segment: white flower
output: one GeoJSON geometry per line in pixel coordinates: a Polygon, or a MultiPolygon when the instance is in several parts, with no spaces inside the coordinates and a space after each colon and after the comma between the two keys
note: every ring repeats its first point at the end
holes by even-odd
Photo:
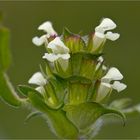
{"type": "Polygon", "coordinates": [[[53,62],[59,59],[60,58],[66,60],[68,60],[70,58],[69,49],[69,48],[65,46],[65,44],[61,41],[59,37],[56,37],[54,40],[49,43],[47,47],[51,49],[52,51],[52,53],[45,53],[45,56],[44,54],[43,58],[49,60],[47,61],[53,62]]]}
{"type": "Polygon", "coordinates": [[[106,75],[103,77],[102,77],[100,85],[98,90],[97,95],[96,101],[99,101],[105,98],[112,90],[113,89],[118,91],[119,92],[120,92],[126,88],[128,86],[123,83],[121,83],[118,81],[115,80],[119,80],[123,79],[123,76],[117,68],[113,67],[111,68],[110,68],[106,75]],[[111,82],[113,81],[114,81],[112,85],[111,82]]]}
{"type": "Polygon", "coordinates": [[[123,76],[117,68],[113,67],[111,68],[110,68],[106,75],[103,77],[102,76],[101,83],[107,83],[111,85],[111,88],[117,90],[119,92],[123,90],[127,87],[125,84],[121,83],[118,81],[116,80],[122,80],[123,78],[123,76]],[[109,83],[112,81],[114,81],[114,83],[112,84],[109,83]]]}
{"type": "Polygon", "coordinates": [[[28,83],[30,84],[34,84],[39,86],[43,86],[46,85],[47,81],[43,76],[41,72],[37,72],[34,74],[33,75],[29,80],[28,83]]]}
{"type": "Polygon", "coordinates": [[[117,40],[120,36],[121,35],[117,33],[113,33],[108,30],[112,30],[116,28],[116,24],[110,19],[108,18],[104,18],[100,24],[100,25],[95,28],[95,33],[93,39],[94,46],[97,48],[102,44],[104,43],[106,39],[112,40],[113,41],[117,40]],[[104,32],[109,31],[106,33],[104,32]]]}
{"type": "Polygon", "coordinates": [[[53,29],[52,24],[50,21],[47,21],[45,22],[38,27],[38,30],[42,30],[46,32],[46,34],[41,36],[42,37],[39,37],[35,36],[32,40],[33,44],[38,45],[36,46],[40,46],[44,44],[47,45],[48,43],[48,38],[51,36],[57,36],[57,34],[55,30],[53,29]]]}

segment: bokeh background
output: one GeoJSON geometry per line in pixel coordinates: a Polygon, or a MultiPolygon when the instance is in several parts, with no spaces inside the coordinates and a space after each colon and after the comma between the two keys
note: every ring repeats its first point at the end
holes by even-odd
{"type": "MultiPolygon", "coordinates": [[[[94,27],[99,24],[99,21],[104,17],[108,17],[112,19],[116,22],[118,26],[115,31],[120,33],[121,35],[120,39],[114,42],[109,41],[106,43],[105,56],[107,62],[110,66],[114,66],[118,67],[125,77],[124,82],[128,84],[128,89],[119,94],[115,92],[113,93],[116,98],[129,97],[133,99],[133,103],[135,104],[140,102],[140,91],[139,93],[140,85],[139,87],[140,81],[140,2],[120,2],[102,1],[98,2],[92,1],[87,2],[82,1],[72,2],[74,1],[64,2],[56,2],[58,1],[51,2],[47,1],[37,2],[5,2],[0,1],[0,11],[2,11],[4,15],[4,23],[11,31],[11,49],[13,56],[13,63],[8,73],[15,87],[19,84],[26,84],[31,75],[35,72],[39,70],[39,65],[42,60],[41,58],[44,52],[42,48],[37,47],[32,44],[31,40],[33,36],[40,35],[43,33],[38,31],[37,32],[37,27],[43,22],[47,20],[52,21],[57,32],[61,34],[63,27],[66,26],[72,31],[76,33],[82,31],[86,34],[89,32],[94,31],[94,27]]],[[[0,102],[0,139],[9,138],[55,138],[48,128],[47,125],[43,119],[39,117],[32,119],[29,123],[25,124],[24,121],[29,111],[24,109],[14,109],[8,106],[2,102],[0,102]]],[[[140,116],[139,116],[127,121],[125,128],[120,124],[122,123],[105,125],[102,129],[99,134],[96,138],[102,138],[111,139],[116,138],[129,139],[127,138],[140,139],[140,116]]]]}

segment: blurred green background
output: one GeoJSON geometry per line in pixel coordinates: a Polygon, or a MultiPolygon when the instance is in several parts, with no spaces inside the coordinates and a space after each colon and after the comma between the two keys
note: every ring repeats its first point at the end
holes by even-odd
{"type": "MultiPolygon", "coordinates": [[[[43,48],[36,47],[32,44],[31,40],[34,36],[43,34],[41,32],[37,31],[37,27],[43,22],[47,20],[52,21],[57,32],[61,34],[63,27],[66,26],[72,31],[76,33],[82,31],[86,34],[89,32],[94,31],[94,27],[99,24],[99,21],[104,17],[108,17],[112,19],[116,22],[118,26],[115,31],[120,33],[121,35],[120,39],[115,42],[108,41],[106,44],[105,55],[106,60],[108,65],[118,67],[125,77],[124,81],[128,86],[127,90],[123,91],[122,93],[118,93],[114,92],[114,96],[117,98],[125,97],[129,97],[133,99],[133,104],[140,102],[139,83],[140,85],[140,2],[113,2],[113,1],[95,2],[89,1],[91,2],[55,2],[57,1],[51,2],[4,2],[0,1],[0,9],[4,15],[4,23],[11,31],[11,49],[13,56],[13,63],[9,71],[9,75],[15,87],[19,84],[26,84],[31,75],[35,72],[39,70],[39,64],[42,60],[41,58],[44,52],[43,48]]],[[[9,138],[55,138],[48,128],[47,125],[43,119],[39,117],[32,119],[29,123],[25,124],[24,121],[26,116],[29,112],[28,110],[20,109],[14,109],[8,106],[2,102],[0,102],[0,139],[9,138]]],[[[112,138],[127,138],[140,138],[140,116],[127,121],[125,128],[120,124],[122,123],[105,125],[99,134],[96,138],[112,138]]]]}

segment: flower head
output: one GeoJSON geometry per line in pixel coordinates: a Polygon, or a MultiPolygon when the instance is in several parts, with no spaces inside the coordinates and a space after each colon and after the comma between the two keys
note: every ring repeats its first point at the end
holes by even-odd
{"type": "Polygon", "coordinates": [[[104,43],[106,39],[112,40],[113,41],[117,40],[120,36],[121,35],[117,33],[113,33],[108,30],[112,30],[116,28],[116,24],[110,19],[108,18],[104,18],[100,24],[101,25],[98,25],[95,29],[95,33],[93,39],[94,45],[97,49],[102,43],[104,43]],[[109,31],[106,33],[104,32],[109,31]]]}
{"type": "Polygon", "coordinates": [[[68,60],[70,58],[69,49],[69,48],[65,46],[65,45],[61,40],[59,37],[56,37],[54,40],[49,43],[47,47],[52,50],[52,53],[45,53],[45,56],[44,54],[43,58],[49,60],[47,61],[53,62],[60,58],[66,60],[68,60]]]}

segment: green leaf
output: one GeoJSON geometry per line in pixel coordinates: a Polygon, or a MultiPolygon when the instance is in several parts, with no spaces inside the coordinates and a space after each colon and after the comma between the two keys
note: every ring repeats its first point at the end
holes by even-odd
{"type": "Polygon", "coordinates": [[[29,93],[29,98],[32,105],[37,109],[45,114],[44,118],[45,117],[46,118],[49,125],[53,132],[60,138],[77,138],[78,132],[76,128],[67,118],[64,111],[60,110],[53,110],[48,107],[44,102],[41,97],[37,94],[35,94],[32,92],[29,93]]]}
{"type": "Polygon", "coordinates": [[[0,70],[5,71],[7,70],[10,64],[11,60],[11,56],[9,48],[9,39],[10,35],[9,34],[9,30],[7,28],[1,27],[0,28],[0,70]]]}
{"type": "Polygon", "coordinates": [[[5,73],[0,71],[0,97],[5,101],[7,102],[5,103],[9,103],[8,104],[16,107],[21,105],[21,101],[17,95],[7,76],[5,73]]]}
{"type": "Polygon", "coordinates": [[[10,105],[14,106],[15,107],[16,107],[21,105],[21,101],[17,95],[6,73],[7,69],[8,69],[11,62],[11,56],[9,46],[9,40],[10,34],[9,36],[9,31],[8,29],[1,26],[0,27],[0,96],[4,101],[10,105]]]}
{"type": "Polygon", "coordinates": [[[93,102],[87,102],[89,103],[84,103],[77,105],[68,105],[64,107],[64,109],[66,112],[66,114],[69,119],[70,120],[76,125],[78,129],[84,131],[82,130],[86,129],[94,124],[98,118],[99,118],[105,114],[113,114],[111,113],[118,115],[124,120],[125,118],[125,116],[120,112],[119,111],[106,108],[103,106],[97,103],[93,102]]]}
{"type": "Polygon", "coordinates": [[[39,95],[42,99],[44,97],[37,91],[33,88],[29,86],[25,85],[19,85],[18,88],[18,90],[23,96],[28,97],[30,92],[32,92],[36,94],[38,94],[38,97],[39,95]]]}

